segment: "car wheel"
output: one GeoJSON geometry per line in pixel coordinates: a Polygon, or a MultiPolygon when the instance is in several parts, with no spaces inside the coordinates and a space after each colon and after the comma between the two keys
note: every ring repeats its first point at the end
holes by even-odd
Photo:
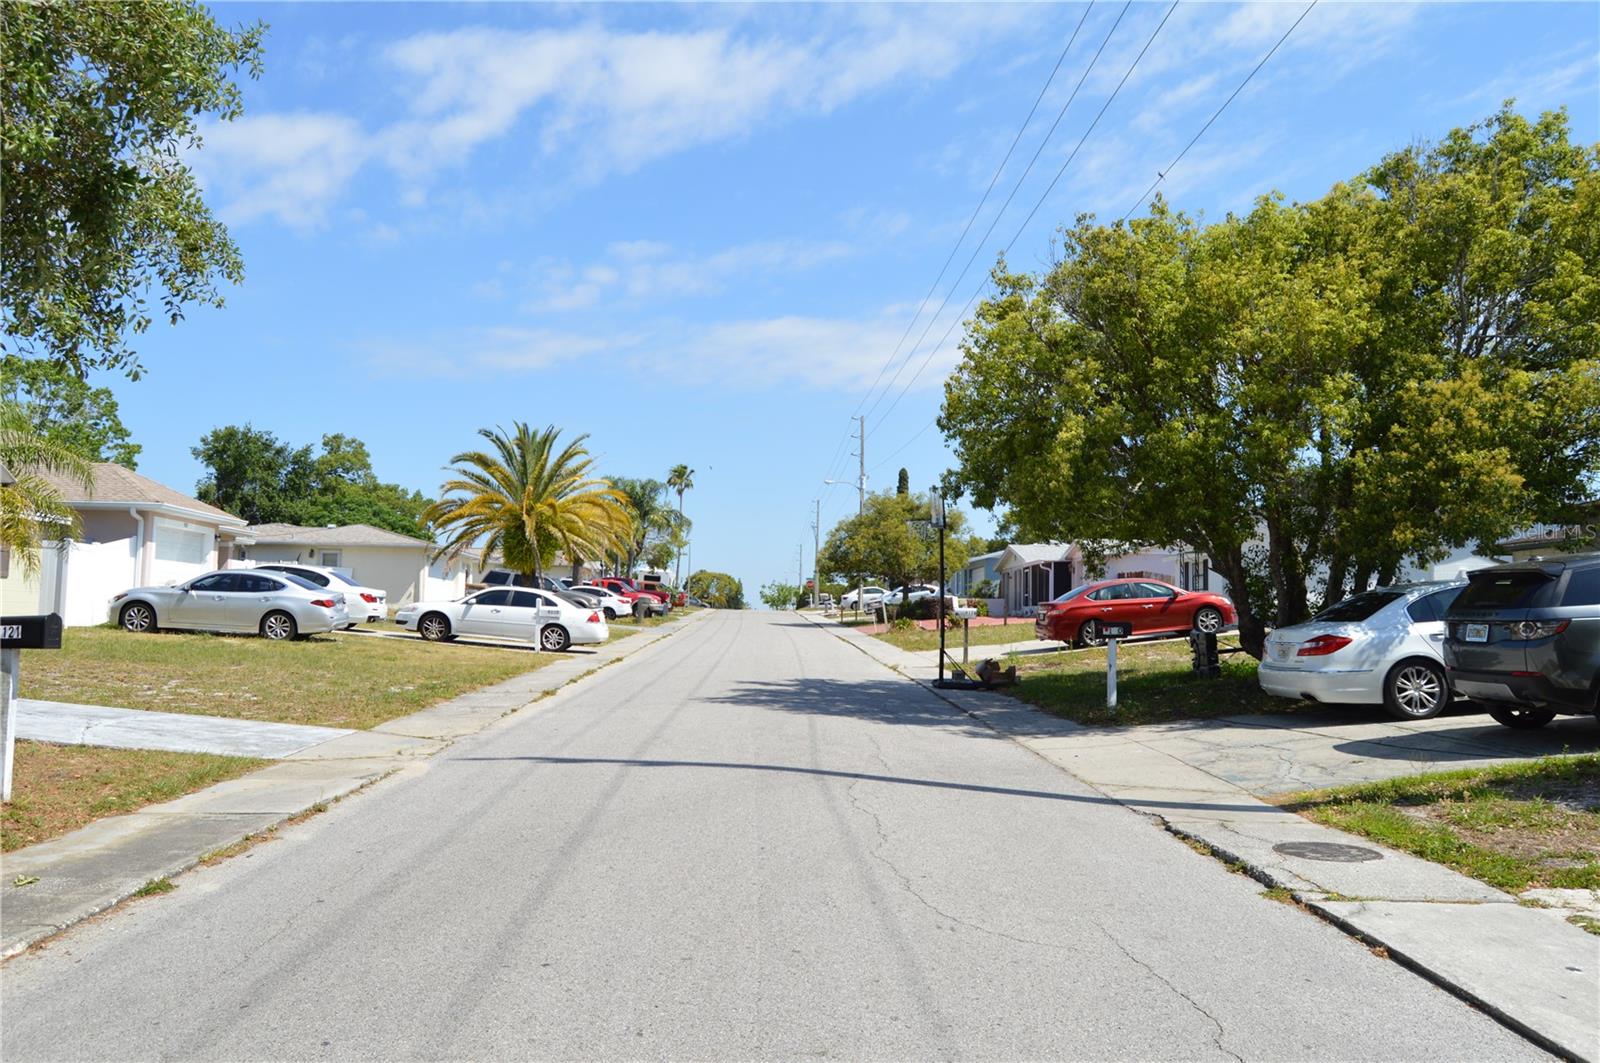
{"type": "Polygon", "coordinates": [[[605,619],[609,622],[615,620],[617,616],[616,612],[612,607],[606,606],[603,611],[605,619]]]}
{"type": "Polygon", "coordinates": [[[126,630],[136,633],[145,633],[157,631],[156,618],[152,608],[144,603],[136,602],[125,606],[119,615],[119,624],[126,630]]]}
{"type": "Polygon", "coordinates": [[[291,640],[297,637],[298,633],[296,621],[288,612],[274,611],[265,615],[260,624],[260,633],[262,637],[275,641],[282,641],[291,640]]]}
{"type": "Polygon", "coordinates": [[[1219,609],[1209,606],[1198,609],[1194,616],[1194,629],[1203,633],[1212,634],[1220,632],[1224,626],[1223,617],[1219,609]]]}
{"type": "Polygon", "coordinates": [[[565,628],[559,625],[545,625],[540,631],[539,640],[541,648],[550,652],[564,652],[570,644],[570,637],[565,628]]]}
{"type": "Polygon", "coordinates": [[[1402,662],[1390,671],[1385,681],[1384,690],[1385,705],[1389,713],[1396,718],[1417,720],[1433,718],[1443,711],[1450,699],[1447,678],[1435,663],[1414,660],[1402,662]]]}
{"type": "Polygon", "coordinates": [[[1508,727],[1521,730],[1531,730],[1545,726],[1555,718],[1556,714],[1553,710],[1538,708],[1502,704],[1488,707],[1488,714],[1499,723],[1508,727]]]}
{"type": "Polygon", "coordinates": [[[445,641],[452,638],[450,623],[446,617],[438,613],[430,613],[422,617],[418,625],[419,632],[424,640],[431,641],[445,641]]]}
{"type": "Polygon", "coordinates": [[[1085,622],[1080,628],[1078,634],[1078,642],[1079,646],[1091,647],[1104,645],[1106,641],[1102,635],[1097,621],[1091,620],[1085,622]]]}

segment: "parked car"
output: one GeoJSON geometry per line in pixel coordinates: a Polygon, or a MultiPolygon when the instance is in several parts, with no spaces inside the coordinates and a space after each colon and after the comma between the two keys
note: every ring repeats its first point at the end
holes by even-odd
{"type": "Polygon", "coordinates": [[[1215,633],[1237,623],[1237,613],[1228,597],[1204,591],[1186,591],[1154,579],[1118,578],[1081,584],[1040,607],[1035,627],[1037,638],[1065,642],[1076,646],[1099,645],[1105,642],[1099,625],[1109,622],[1126,623],[1135,636],[1192,631],[1215,633]]]}
{"type": "Polygon", "coordinates": [[[350,623],[343,592],[323,588],[289,573],[242,570],[213,571],[174,586],[132,588],[112,597],[108,619],[130,632],[153,632],[161,628],[245,633],[250,631],[272,640],[288,640],[344,628],[350,623]]]}
{"type": "Polygon", "coordinates": [[[1509,727],[1527,729],[1544,726],[1558,714],[1595,714],[1600,718],[1600,553],[1506,564],[1474,571],[1447,614],[1443,654],[1454,689],[1483,706],[1496,721],[1509,727]]]}
{"type": "Polygon", "coordinates": [[[938,594],[937,586],[924,584],[903,586],[881,597],[881,605],[893,607],[904,605],[923,599],[935,598],[938,594]]]}
{"type": "Polygon", "coordinates": [[[858,592],[860,601],[859,609],[875,609],[889,592],[883,588],[875,586],[865,586],[860,588],[847,591],[841,596],[840,605],[841,610],[852,610],[857,608],[858,592]]]}
{"type": "Polygon", "coordinates": [[[645,611],[647,615],[663,615],[670,610],[667,594],[647,590],[634,584],[632,580],[621,577],[598,577],[591,581],[591,585],[601,587],[627,600],[632,608],[634,603],[642,600],[646,602],[645,611]]]}
{"type": "Polygon", "coordinates": [[[619,616],[632,614],[633,602],[608,589],[592,585],[580,584],[572,587],[569,593],[573,595],[581,595],[590,600],[593,607],[600,610],[608,621],[615,619],[619,616]]]}
{"type": "Polygon", "coordinates": [[[358,584],[353,579],[330,568],[296,563],[273,562],[255,565],[255,571],[275,571],[295,575],[316,586],[337,590],[344,594],[351,622],[349,628],[363,622],[387,620],[386,591],[358,584]]]}
{"type": "Polygon", "coordinates": [[[510,586],[557,591],[568,589],[565,584],[548,575],[531,575],[503,569],[491,569],[484,572],[481,581],[467,585],[473,589],[496,586],[510,586]]]}
{"type": "Polygon", "coordinates": [[[404,604],[395,614],[395,623],[409,630],[416,631],[427,641],[449,641],[466,634],[537,642],[540,648],[551,652],[565,651],[570,645],[604,643],[609,636],[607,625],[599,610],[586,610],[545,591],[519,588],[490,588],[456,600],[404,604]]]}
{"type": "Polygon", "coordinates": [[[1272,630],[1257,672],[1260,687],[1269,694],[1319,702],[1384,705],[1391,715],[1401,719],[1426,719],[1437,715],[1449,706],[1452,696],[1441,651],[1445,630],[1444,615],[1466,584],[1458,581],[1405,584],[1364,591],[1333,605],[1303,623],[1272,630]]]}

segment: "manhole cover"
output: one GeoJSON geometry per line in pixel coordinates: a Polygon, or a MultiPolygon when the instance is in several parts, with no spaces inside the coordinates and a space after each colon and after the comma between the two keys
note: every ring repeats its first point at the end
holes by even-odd
{"type": "Polygon", "coordinates": [[[1315,842],[1292,842],[1279,844],[1273,847],[1275,852],[1287,856],[1320,861],[1337,862],[1362,862],[1382,859],[1382,854],[1374,850],[1358,846],[1337,843],[1315,842]]]}

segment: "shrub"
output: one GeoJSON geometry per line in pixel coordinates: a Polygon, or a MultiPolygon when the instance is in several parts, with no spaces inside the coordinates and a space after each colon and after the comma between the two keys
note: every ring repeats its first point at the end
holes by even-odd
{"type": "Polygon", "coordinates": [[[914,630],[917,626],[914,620],[908,617],[898,617],[891,622],[890,626],[891,630],[898,632],[908,632],[914,630]]]}

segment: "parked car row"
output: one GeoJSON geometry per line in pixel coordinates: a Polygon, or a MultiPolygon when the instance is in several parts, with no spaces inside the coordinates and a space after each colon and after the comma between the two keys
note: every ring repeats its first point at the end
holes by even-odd
{"type": "MultiPolygon", "coordinates": [[[[295,563],[270,563],[249,569],[213,571],[172,586],[134,588],[116,595],[110,604],[109,621],[133,632],[154,632],[162,628],[256,634],[275,640],[292,639],[388,619],[387,595],[331,568],[295,563]]],[[[623,615],[662,615],[670,610],[673,592],[666,588],[643,588],[624,578],[607,577],[585,584],[493,570],[485,574],[485,588],[455,600],[408,603],[397,610],[393,621],[431,641],[451,641],[465,634],[534,641],[543,649],[559,653],[572,645],[601,643],[609,637],[607,622],[623,615]]]]}
{"type": "Polygon", "coordinates": [[[1521,729],[1542,727],[1560,714],[1600,714],[1600,553],[1509,564],[1480,569],[1454,582],[1406,584],[1365,591],[1328,608],[1305,623],[1272,631],[1257,673],[1265,691],[1287,697],[1351,704],[1384,704],[1392,715],[1404,719],[1426,719],[1438,715],[1458,696],[1467,698],[1503,725],[1521,729]]]}

